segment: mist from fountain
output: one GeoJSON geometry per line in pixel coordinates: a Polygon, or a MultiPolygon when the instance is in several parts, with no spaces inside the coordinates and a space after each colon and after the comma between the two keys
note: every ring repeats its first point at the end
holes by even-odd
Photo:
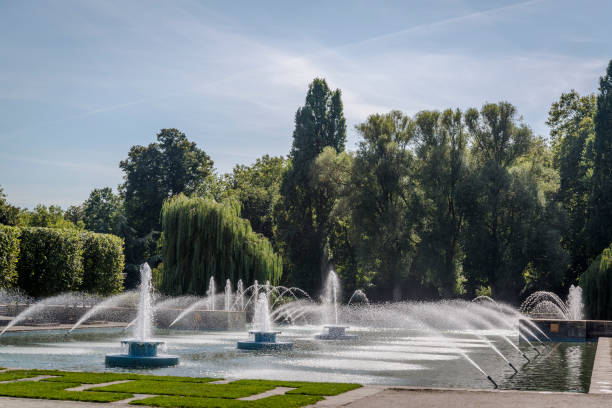
{"type": "Polygon", "coordinates": [[[135,303],[138,293],[135,291],[130,291],[128,292],[111,296],[96,304],[82,316],[79,319],[72,327],[67,333],[71,333],[80,326],[87,321],[98,314],[110,308],[116,307],[126,301],[130,300],[135,303]]]}
{"type": "Polygon", "coordinates": [[[353,292],[353,293],[349,299],[347,305],[351,305],[354,299],[360,301],[360,303],[364,303],[368,305],[370,304],[370,302],[366,295],[362,290],[358,289],[353,292]]]}
{"type": "Polygon", "coordinates": [[[25,320],[47,311],[52,306],[64,306],[76,303],[82,298],[82,294],[66,293],[44,299],[31,305],[26,309],[20,313],[9,322],[0,333],[0,336],[12,327],[25,320]]]}

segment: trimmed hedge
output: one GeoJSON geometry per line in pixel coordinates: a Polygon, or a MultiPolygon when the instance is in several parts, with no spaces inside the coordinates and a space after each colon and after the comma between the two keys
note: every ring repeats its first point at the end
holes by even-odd
{"type": "Polygon", "coordinates": [[[124,265],[123,240],[117,236],[109,234],[103,234],[88,232],[82,233],[83,251],[83,282],[81,290],[93,293],[104,295],[116,293],[121,291],[123,287],[123,273],[124,265]]]}
{"type": "Polygon", "coordinates": [[[583,298],[585,306],[586,317],[590,319],[599,320],[612,320],[612,245],[602,252],[591,264],[585,273],[580,276],[580,286],[583,291],[583,298]]]}
{"type": "Polygon", "coordinates": [[[44,297],[70,291],[84,291],[104,295],[118,292],[123,289],[123,269],[124,265],[123,240],[117,236],[67,229],[33,227],[23,228],[0,226],[0,288],[17,285],[29,295],[35,297],[44,297]]]}
{"type": "Polygon", "coordinates": [[[18,263],[18,282],[20,287],[30,295],[35,297],[48,296],[67,291],[75,291],[80,289],[83,281],[82,244],[81,233],[75,230],[32,227],[22,229],[21,240],[21,254],[18,263]]]}
{"type": "Polygon", "coordinates": [[[20,242],[19,238],[20,234],[20,230],[15,227],[0,225],[0,289],[10,288],[17,284],[17,262],[19,257],[20,247],[20,242]]]}

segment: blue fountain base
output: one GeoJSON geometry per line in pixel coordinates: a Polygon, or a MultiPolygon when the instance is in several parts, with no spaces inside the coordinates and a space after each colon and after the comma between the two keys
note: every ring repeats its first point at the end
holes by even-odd
{"type": "Polygon", "coordinates": [[[271,332],[251,331],[248,333],[254,335],[254,340],[242,341],[237,341],[237,348],[244,350],[287,350],[292,349],[294,343],[290,342],[280,342],[276,341],[276,335],[281,332],[271,332]]]}
{"type": "Polygon", "coordinates": [[[160,355],[153,357],[135,357],[124,354],[111,354],[105,356],[105,362],[106,366],[113,367],[136,368],[155,368],[173,366],[178,364],[179,360],[178,356],[168,355],[160,355]]]}
{"type": "Polygon", "coordinates": [[[179,361],[178,356],[168,355],[157,355],[157,347],[164,342],[132,340],[124,340],[120,343],[128,345],[128,354],[116,354],[106,355],[105,360],[105,365],[112,367],[143,368],[148,368],[165,367],[177,365],[179,361]]]}
{"type": "Polygon", "coordinates": [[[327,329],[327,333],[321,333],[314,336],[316,340],[357,340],[359,337],[356,335],[349,335],[345,334],[345,330],[349,327],[345,326],[335,326],[329,325],[323,327],[327,329]]]}

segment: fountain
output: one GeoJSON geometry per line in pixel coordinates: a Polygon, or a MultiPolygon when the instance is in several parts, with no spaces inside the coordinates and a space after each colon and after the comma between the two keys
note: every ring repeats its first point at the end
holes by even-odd
{"type": "Polygon", "coordinates": [[[231,302],[232,292],[232,285],[230,279],[227,279],[226,282],[225,291],[224,306],[224,310],[229,312],[230,311],[231,311],[232,306],[231,302]]]}
{"type": "Polygon", "coordinates": [[[354,340],[358,339],[358,336],[345,334],[345,331],[349,326],[342,326],[338,324],[338,308],[339,282],[338,278],[335,272],[331,270],[327,279],[323,295],[323,302],[325,306],[325,318],[328,323],[333,319],[333,324],[327,324],[323,327],[328,330],[326,332],[315,335],[315,338],[319,340],[354,340]]]}
{"type": "Polygon", "coordinates": [[[122,340],[121,344],[128,347],[128,354],[112,354],[106,355],[105,362],[107,366],[136,368],[137,367],[163,367],[172,366],[178,364],[178,357],[169,355],[159,355],[157,350],[160,345],[164,345],[164,342],[156,341],[151,341],[151,336],[153,312],[151,277],[151,270],[148,264],[146,263],[140,267],[141,279],[137,319],[135,323],[135,339],[122,340]]]}
{"type": "Polygon", "coordinates": [[[275,337],[282,332],[278,331],[273,331],[270,314],[268,297],[266,291],[259,294],[255,307],[254,322],[253,330],[249,331],[249,335],[253,335],[253,340],[241,341],[237,341],[237,348],[245,350],[287,350],[293,347],[293,342],[278,342],[275,337]]]}
{"type": "Polygon", "coordinates": [[[212,311],[215,310],[215,292],[216,290],[214,277],[211,276],[209,283],[208,289],[206,295],[209,300],[209,305],[208,310],[212,311]]]}
{"type": "Polygon", "coordinates": [[[552,318],[566,320],[584,320],[584,305],[582,301],[582,289],[578,286],[571,285],[568,294],[566,303],[554,293],[546,291],[537,291],[531,294],[522,304],[520,308],[520,312],[531,317],[540,318],[552,318]]]}

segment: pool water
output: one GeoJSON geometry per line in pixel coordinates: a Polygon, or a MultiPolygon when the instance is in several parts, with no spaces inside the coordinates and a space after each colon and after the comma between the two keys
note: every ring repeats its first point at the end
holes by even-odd
{"type": "MultiPolygon", "coordinates": [[[[493,386],[480,372],[459,355],[457,351],[463,351],[472,359],[504,389],[587,392],[597,343],[551,343],[539,346],[540,356],[526,344],[520,344],[520,349],[533,360],[529,363],[499,335],[506,335],[517,345],[516,331],[453,331],[438,333],[398,329],[384,329],[352,328],[347,333],[360,335],[357,341],[320,341],[312,338],[321,328],[310,326],[281,327],[280,341],[294,341],[293,351],[255,352],[236,350],[236,341],[245,339],[249,336],[243,332],[156,331],[155,338],[167,342],[167,353],[180,356],[180,364],[175,367],[137,371],[152,374],[229,378],[274,379],[290,380],[348,382],[367,384],[489,389],[493,386]],[[517,374],[486,344],[483,336],[496,346],[519,370],[517,374]]],[[[61,331],[18,333],[7,333],[0,338],[0,363],[2,367],[121,372],[126,370],[104,367],[104,355],[121,351],[120,340],[129,337],[120,329],[82,329],[69,334],[61,331]]]]}

